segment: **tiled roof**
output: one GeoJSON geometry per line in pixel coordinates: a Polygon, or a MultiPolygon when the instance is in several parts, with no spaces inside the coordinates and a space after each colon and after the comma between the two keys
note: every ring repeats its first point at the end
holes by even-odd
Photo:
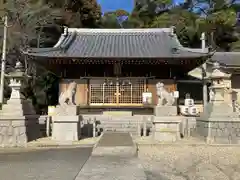
{"type": "MultiPolygon", "coordinates": [[[[216,61],[220,63],[223,67],[228,68],[235,68],[240,66],[240,52],[215,52],[211,58],[211,61],[207,63],[207,77],[209,76],[212,71],[212,61],[216,61]]],[[[202,79],[202,75],[203,65],[202,65],[198,67],[189,72],[188,74],[193,77],[200,79],[202,79]]]]}
{"type": "Polygon", "coordinates": [[[228,66],[240,66],[240,52],[217,52],[212,56],[212,60],[217,61],[221,64],[228,66]]]}
{"type": "Polygon", "coordinates": [[[81,29],[69,28],[67,33],[62,35],[59,40],[57,44],[52,48],[33,48],[24,53],[34,56],[47,57],[59,57],[82,58],[160,58],[195,58],[209,55],[208,52],[203,52],[199,49],[193,50],[195,49],[185,48],[180,44],[176,35],[172,33],[172,28],[154,29],[81,29]]]}

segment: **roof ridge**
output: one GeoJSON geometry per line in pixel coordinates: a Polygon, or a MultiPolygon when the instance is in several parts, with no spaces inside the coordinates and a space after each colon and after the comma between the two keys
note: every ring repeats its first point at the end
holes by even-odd
{"type": "Polygon", "coordinates": [[[118,34],[125,33],[152,33],[167,32],[171,33],[172,32],[172,28],[147,28],[131,29],[100,29],[84,28],[68,28],[68,32],[74,32],[74,31],[78,33],[120,33],[118,34]]]}

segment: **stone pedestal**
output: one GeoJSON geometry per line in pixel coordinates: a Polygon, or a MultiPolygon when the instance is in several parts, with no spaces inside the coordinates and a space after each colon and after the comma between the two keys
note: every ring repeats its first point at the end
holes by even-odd
{"type": "Polygon", "coordinates": [[[79,133],[80,135],[79,128],[79,116],[53,116],[53,124],[52,139],[58,141],[75,141],[79,140],[79,133]]]}
{"type": "Polygon", "coordinates": [[[177,114],[177,107],[175,106],[156,106],[154,109],[154,115],[157,116],[176,116],[177,114]]]}
{"type": "Polygon", "coordinates": [[[55,109],[55,113],[58,117],[58,115],[63,116],[61,115],[66,116],[70,115],[73,116],[77,116],[78,114],[78,106],[74,105],[58,105],[58,107],[57,105],[55,109]]]}
{"type": "Polygon", "coordinates": [[[196,126],[197,136],[203,139],[208,143],[229,144],[240,144],[240,120],[239,115],[235,112],[233,112],[233,107],[228,103],[224,99],[226,93],[225,88],[224,80],[230,79],[230,74],[225,73],[221,71],[219,65],[215,62],[213,71],[210,77],[212,81],[212,86],[209,88],[214,92],[213,96],[212,101],[207,104],[206,110],[198,119],[197,117],[196,126]]]}
{"type": "Polygon", "coordinates": [[[155,117],[154,115],[153,119],[153,123],[154,125],[153,132],[153,136],[154,140],[161,141],[168,141],[173,142],[179,139],[180,139],[180,123],[182,122],[182,118],[179,116],[177,116],[177,107],[175,106],[156,106],[154,110],[155,117]]]}
{"type": "Polygon", "coordinates": [[[56,109],[56,115],[52,117],[53,122],[52,133],[52,139],[63,143],[66,142],[70,142],[79,140],[80,136],[80,118],[77,114],[78,107],[74,105],[66,105],[64,106],[57,106],[56,109]]]}
{"type": "Polygon", "coordinates": [[[160,141],[168,141],[172,142],[176,141],[180,139],[180,124],[182,121],[181,117],[177,116],[167,117],[167,116],[165,117],[154,117],[153,123],[154,125],[154,131],[153,136],[155,140],[160,141]]]}
{"type": "Polygon", "coordinates": [[[30,100],[26,100],[24,96],[20,92],[21,86],[24,79],[24,73],[20,70],[21,64],[18,63],[15,68],[17,70],[7,75],[10,79],[10,83],[9,85],[12,89],[11,96],[7,103],[3,105],[2,109],[0,112],[0,146],[5,147],[26,146],[28,141],[35,140],[40,137],[40,131],[38,121],[39,116],[35,114],[34,109],[30,100]]]}

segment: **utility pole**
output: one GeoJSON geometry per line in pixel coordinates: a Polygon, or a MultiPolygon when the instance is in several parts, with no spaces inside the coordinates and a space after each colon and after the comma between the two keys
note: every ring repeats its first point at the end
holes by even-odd
{"type": "Polygon", "coordinates": [[[3,104],[4,96],[4,86],[5,74],[6,58],[6,46],[7,36],[8,20],[7,16],[5,16],[4,19],[4,31],[3,42],[2,53],[1,68],[1,72],[0,87],[0,104],[3,104]]]}
{"type": "MultiPolygon", "coordinates": [[[[205,62],[202,66],[202,74],[203,90],[203,108],[204,106],[203,110],[205,111],[206,110],[206,106],[208,102],[208,91],[206,79],[207,73],[207,62],[205,62]]],[[[206,44],[206,39],[204,31],[201,35],[201,43],[202,41],[201,46],[203,47],[201,47],[203,52],[205,52],[206,44]]]]}

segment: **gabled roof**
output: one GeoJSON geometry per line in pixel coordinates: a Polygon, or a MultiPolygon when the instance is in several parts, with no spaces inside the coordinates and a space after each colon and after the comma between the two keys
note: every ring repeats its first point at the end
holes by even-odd
{"type": "MultiPolygon", "coordinates": [[[[212,62],[216,61],[220,63],[225,69],[231,68],[235,69],[234,68],[240,67],[240,52],[215,52],[211,58],[209,62],[204,63],[205,64],[207,63],[207,69],[206,74],[208,78],[212,71],[212,62]]],[[[201,79],[202,79],[202,75],[203,65],[202,65],[198,67],[189,72],[188,75],[189,75],[196,78],[201,79]]]]}
{"type": "Polygon", "coordinates": [[[201,49],[192,49],[183,47],[180,43],[177,37],[173,32],[173,28],[164,28],[160,29],[158,28],[150,29],[85,29],[67,28],[64,34],[62,34],[59,40],[54,47],[50,48],[32,48],[23,53],[33,56],[42,57],[55,57],[84,58],[196,58],[204,56],[208,56],[208,51],[203,52],[201,49]]]}

